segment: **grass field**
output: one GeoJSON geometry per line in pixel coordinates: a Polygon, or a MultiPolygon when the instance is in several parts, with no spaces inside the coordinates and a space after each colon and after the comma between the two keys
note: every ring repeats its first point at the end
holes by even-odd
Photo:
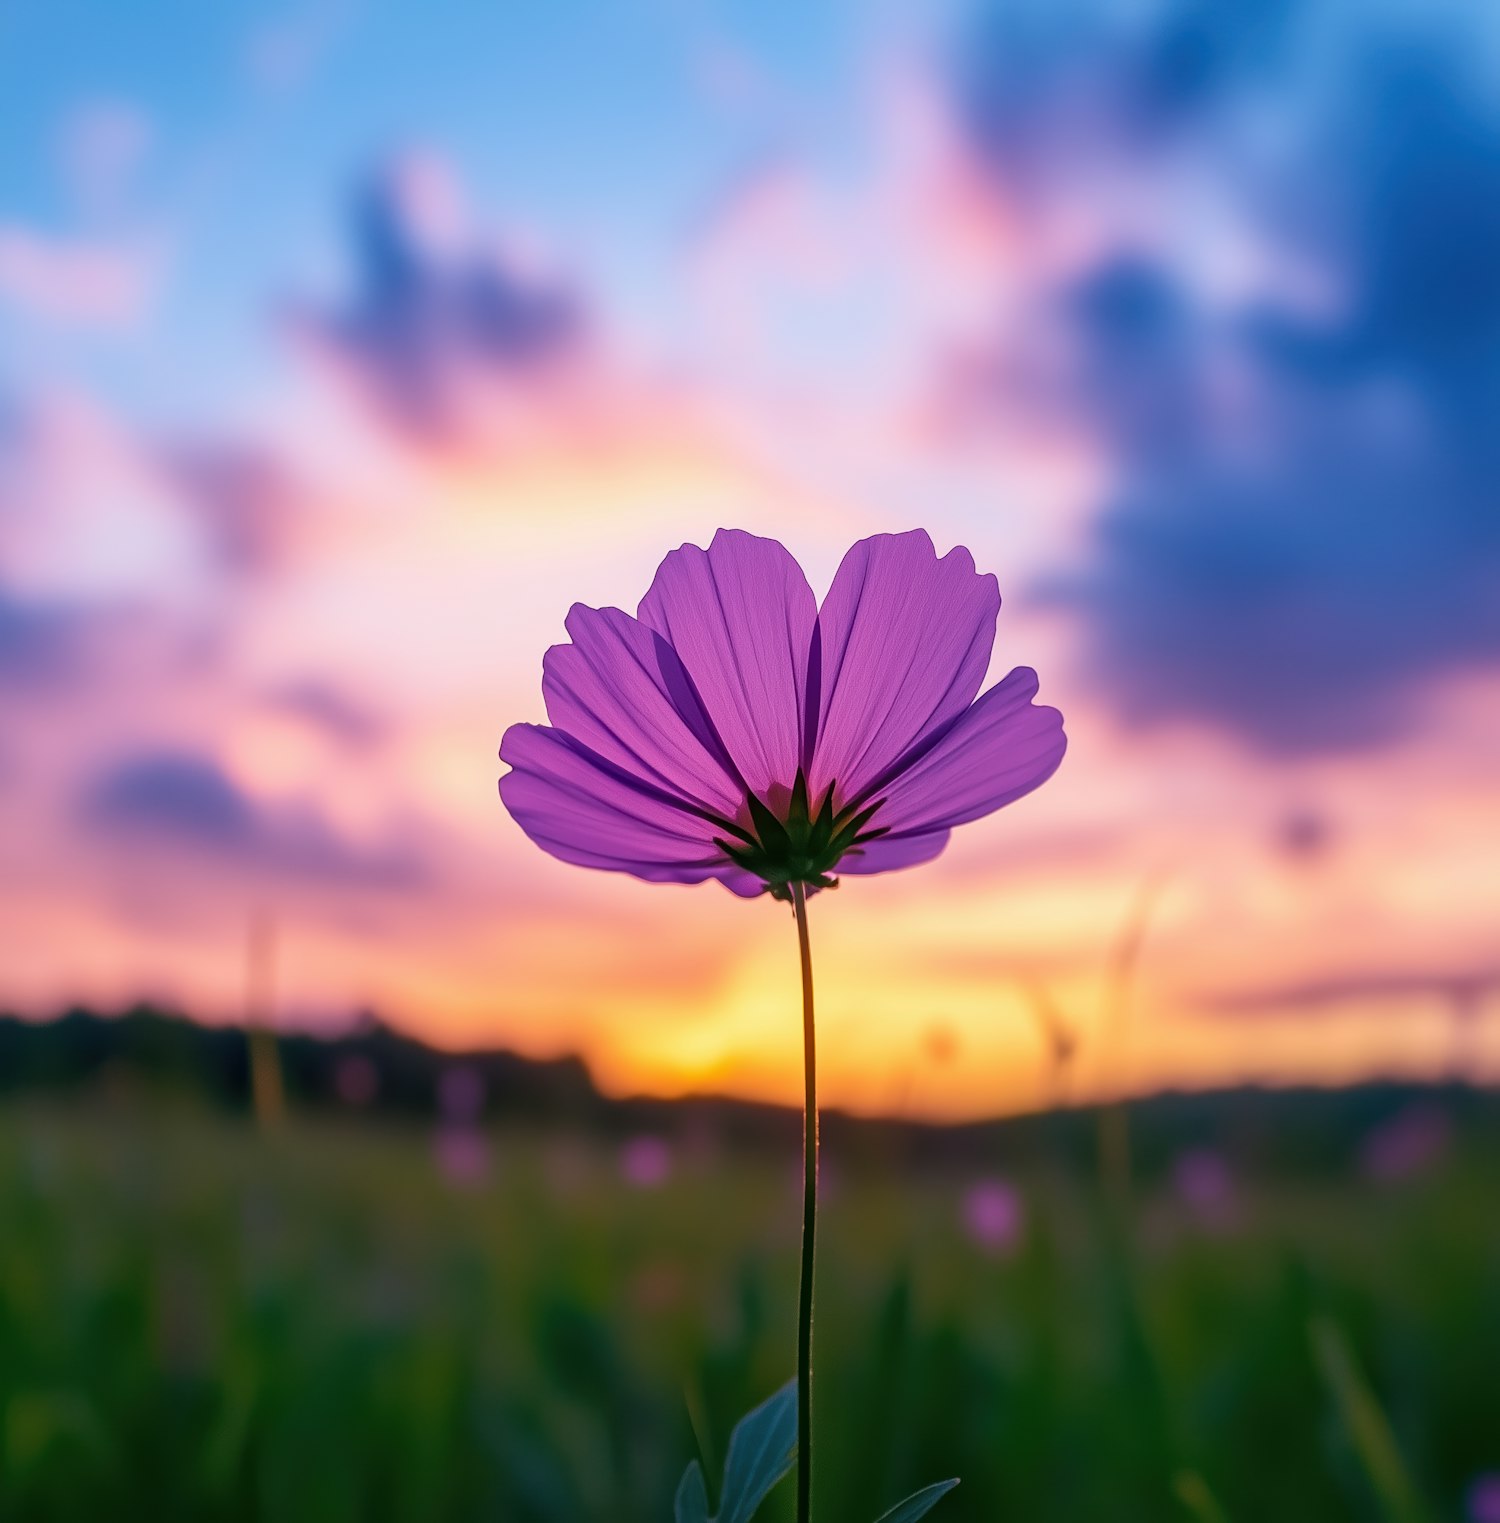
{"type": "MultiPolygon", "coordinates": [[[[614,1145],[495,1131],[442,1172],[429,1134],[417,1128],[299,1120],[264,1138],[243,1122],[184,1107],[17,1101],[0,1110],[0,1517],[9,1520],[359,1520],[665,1523],[678,1477],[700,1442],[715,1475],[732,1421],[791,1375],[797,1205],[796,1160],[735,1155],[704,1142],[630,1161],[614,1145]]],[[[1464,1517],[1466,1487],[1500,1461],[1500,1222],[1492,1158],[1462,1133],[1444,1161],[1397,1184],[1348,1172],[1261,1180],[1244,1170],[1185,1196],[1169,1175],[1139,1182],[1122,1231],[1098,1205],[1090,1175],[1037,1155],[918,1172],[895,1152],[828,1153],[817,1319],[816,1500],[825,1523],[865,1523],[919,1484],[956,1474],[964,1483],[933,1515],[949,1522],[1188,1518],[1285,1523],[1464,1517]],[[993,1175],[1017,1191],[992,1190],[977,1208],[968,1192],[993,1175]]],[[[762,1516],[786,1520],[792,1491],[784,1484],[762,1516]]]]}

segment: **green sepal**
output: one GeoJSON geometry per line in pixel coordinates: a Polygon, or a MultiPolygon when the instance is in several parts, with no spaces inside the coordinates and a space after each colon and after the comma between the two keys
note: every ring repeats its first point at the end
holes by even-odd
{"type": "Polygon", "coordinates": [[[834,785],[830,784],[825,794],[816,818],[813,822],[809,834],[810,848],[818,855],[825,854],[833,838],[835,816],[833,807],[834,785]]]}
{"type": "MultiPolygon", "coordinates": [[[[821,875],[816,877],[797,880],[803,882],[808,889],[831,890],[839,888],[840,880],[830,875],[821,875]]],[[[768,883],[770,895],[775,900],[786,903],[793,903],[790,880],[768,883]]]]}
{"type": "Polygon", "coordinates": [[[799,767],[788,804],[786,828],[790,840],[810,840],[811,819],[806,778],[803,770],[799,767]]]}
{"type": "Polygon", "coordinates": [[[748,794],[747,800],[753,826],[762,848],[770,855],[790,854],[793,843],[787,827],[754,792],[748,794]]]}
{"type": "Polygon", "coordinates": [[[841,856],[855,841],[883,803],[883,799],[874,802],[850,818],[838,822],[836,831],[829,846],[829,851],[841,856]]]}
{"type": "Polygon", "coordinates": [[[764,882],[776,900],[791,900],[789,885],[800,882],[811,888],[825,889],[837,886],[833,874],[843,854],[887,833],[888,827],[867,828],[885,800],[879,799],[856,811],[834,812],[835,783],[830,783],[814,816],[805,771],[799,767],[788,800],[785,820],[778,818],[766,802],[752,792],[746,801],[754,834],[734,826],[735,834],[745,839],[733,842],[719,835],[713,842],[732,863],[764,882]]]}

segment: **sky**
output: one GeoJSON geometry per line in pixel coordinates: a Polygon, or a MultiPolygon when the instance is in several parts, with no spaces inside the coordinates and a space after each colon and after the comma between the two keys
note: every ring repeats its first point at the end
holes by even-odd
{"type": "Polygon", "coordinates": [[[959,832],[934,864],[845,884],[812,904],[825,1100],[845,1107],[957,1118],[1047,1103],[1052,1024],[1075,1033],[1074,1097],[1255,1080],[1335,1083],[1374,1073],[1500,1075],[1500,609],[1500,20],[1483,0],[1013,1],[1003,4],[392,3],[7,0],[0,33],[0,1006],[28,1013],[153,997],[215,1021],[242,1017],[251,926],[274,926],[277,1021],[330,1028],[370,1011],[442,1045],[582,1053],[610,1093],[716,1091],[793,1101],[801,1094],[795,934],[786,906],[564,866],[531,846],[497,802],[497,747],[510,722],[544,720],[540,666],[574,602],[633,609],[667,551],[733,526],[782,539],[820,592],[859,537],[919,526],[997,575],[1004,600],[990,682],[1028,664],[1068,721],[1068,758],[1041,791],[959,832]]]}

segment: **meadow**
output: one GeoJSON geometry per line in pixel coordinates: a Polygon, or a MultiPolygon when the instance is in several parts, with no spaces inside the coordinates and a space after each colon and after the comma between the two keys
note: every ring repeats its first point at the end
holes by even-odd
{"type": "MultiPolygon", "coordinates": [[[[185,1100],[146,1104],[102,1090],[72,1099],[13,1097],[0,1108],[0,1518],[57,1523],[102,1519],[564,1523],[666,1523],[681,1470],[696,1455],[717,1476],[732,1422],[791,1375],[799,1180],[793,1152],[729,1147],[708,1131],[626,1142],[545,1128],[471,1130],[459,1146],[414,1122],[293,1116],[271,1130],[185,1100]]],[[[817,1310],[816,1507],[825,1523],[861,1523],[926,1481],[963,1477],[934,1516],[963,1520],[1275,1519],[1278,1523],[1463,1518],[1475,1477],[1500,1468],[1500,1226],[1484,1103],[1475,1096],[1440,1154],[1372,1174],[1353,1147],[1301,1170],[1203,1150],[1139,1167],[1128,1196],[1101,1197],[1087,1147],[1037,1124],[962,1162],[922,1156],[894,1138],[829,1130],[817,1310]]],[[[787,1482],[760,1514],[775,1523],[791,1516],[787,1482]]]]}

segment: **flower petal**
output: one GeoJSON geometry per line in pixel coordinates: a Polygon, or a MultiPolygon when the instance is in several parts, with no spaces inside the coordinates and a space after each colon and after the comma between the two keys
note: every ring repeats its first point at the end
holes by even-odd
{"type": "Polygon", "coordinates": [[[750,789],[763,797],[775,786],[790,789],[801,758],[809,649],[816,620],[816,602],[800,566],[781,544],[740,531],[719,530],[707,552],[688,544],[665,557],[639,609],[639,619],[671,643],[691,678],[708,720],[750,789]]]}
{"type": "Polygon", "coordinates": [[[841,859],[834,870],[839,874],[869,875],[911,867],[931,860],[940,854],[949,841],[950,831],[945,830],[895,838],[881,837],[853,850],[841,859]]]}
{"type": "Polygon", "coordinates": [[[554,728],[518,723],[506,730],[499,756],[513,769],[499,780],[503,804],[533,842],[561,860],[584,866],[627,872],[651,881],[694,882],[721,875],[730,865],[712,839],[720,829],[666,795],[633,780],[605,759],[554,728]]]}
{"type": "Polygon", "coordinates": [[[617,608],[593,609],[580,604],[571,609],[565,625],[573,643],[551,647],[544,661],[543,691],[551,724],[633,776],[734,820],[742,802],[742,792],[732,776],[732,767],[694,702],[687,676],[675,651],[661,635],[617,608]]]}
{"type": "Polygon", "coordinates": [[[1032,703],[1038,684],[1034,670],[1018,667],[971,706],[936,744],[883,789],[885,802],[871,824],[887,827],[892,834],[879,840],[894,842],[954,827],[989,814],[1036,788],[1056,771],[1066,747],[1062,716],[1056,709],[1032,703]]]}
{"type": "Polygon", "coordinates": [[[877,535],[859,542],[845,555],[819,614],[819,725],[809,784],[815,798],[835,780],[839,807],[884,781],[911,748],[961,714],[974,700],[990,659],[1000,598],[995,576],[977,574],[969,551],[959,546],[940,560],[925,530],[896,535],[877,535]]]}

